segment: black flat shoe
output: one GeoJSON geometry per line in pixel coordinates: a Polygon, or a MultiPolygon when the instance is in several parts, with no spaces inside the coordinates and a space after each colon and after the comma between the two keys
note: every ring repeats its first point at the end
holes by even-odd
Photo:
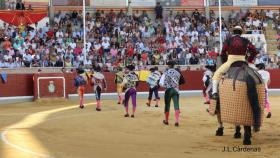
{"type": "Polygon", "coordinates": [[[131,115],[131,118],[134,118],[134,115],[131,115]]]}
{"type": "Polygon", "coordinates": [[[210,101],[206,101],[208,102],[204,102],[204,104],[210,104],[210,101]]]}
{"type": "Polygon", "coordinates": [[[101,109],[100,108],[96,108],[96,111],[101,111],[101,109]]]}
{"type": "Polygon", "coordinates": [[[234,135],[234,138],[237,139],[241,138],[241,133],[240,132],[236,132],[234,135]]]}
{"type": "Polygon", "coordinates": [[[272,114],[271,116],[271,112],[270,111],[267,115],[267,118],[271,118],[272,114]]]}
{"type": "Polygon", "coordinates": [[[217,129],[216,132],[216,136],[223,136],[223,129],[225,128],[221,127],[217,129]]]}
{"type": "Polygon", "coordinates": [[[252,129],[254,129],[254,133],[255,131],[256,133],[260,131],[260,127],[258,126],[256,126],[252,129]]]}
{"type": "Polygon", "coordinates": [[[155,107],[160,107],[157,105],[155,105],[155,107]]]}
{"type": "Polygon", "coordinates": [[[163,119],[163,124],[168,125],[169,125],[168,121],[164,120],[163,119]]]}
{"type": "Polygon", "coordinates": [[[179,127],[179,123],[175,123],[175,126],[178,127],[179,127]]]}
{"type": "Polygon", "coordinates": [[[129,117],[129,114],[125,114],[124,117],[129,117]]]}

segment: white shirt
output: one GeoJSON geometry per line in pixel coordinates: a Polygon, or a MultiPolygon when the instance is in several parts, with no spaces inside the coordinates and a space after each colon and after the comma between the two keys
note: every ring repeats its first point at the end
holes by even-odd
{"type": "Polygon", "coordinates": [[[267,71],[263,70],[259,70],[258,72],[261,76],[265,85],[266,89],[268,89],[268,83],[270,80],[270,73],[267,71]]]}
{"type": "Polygon", "coordinates": [[[69,45],[72,49],[76,48],[76,43],[72,42],[73,43],[69,43],[69,45]]]}
{"type": "Polygon", "coordinates": [[[258,20],[254,20],[253,23],[254,26],[259,27],[260,23],[261,23],[260,20],[256,19],[258,20]]]}
{"type": "Polygon", "coordinates": [[[270,9],[270,11],[266,12],[266,16],[271,17],[269,18],[273,18],[273,13],[270,9]]]}
{"type": "Polygon", "coordinates": [[[90,60],[85,60],[84,65],[92,65],[92,61],[90,60]]]}
{"type": "Polygon", "coordinates": [[[43,27],[43,32],[45,33],[49,31],[49,27],[48,26],[44,26],[46,27],[43,27]]]}
{"type": "Polygon", "coordinates": [[[260,30],[254,30],[253,29],[252,34],[260,34],[259,31],[260,30]]]}
{"type": "Polygon", "coordinates": [[[204,84],[207,80],[207,76],[208,76],[210,77],[210,81],[213,75],[213,72],[209,71],[211,70],[206,70],[204,73],[202,80],[204,84]]]}
{"type": "Polygon", "coordinates": [[[192,31],[191,35],[193,36],[197,35],[195,36],[198,36],[198,32],[196,31],[192,31]]]}
{"type": "Polygon", "coordinates": [[[57,38],[61,36],[61,37],[65,37],[63,36],[63,32],[62,31],[58,31],[57,33],[56,31],[56,38],[57,38]]]}
{"type": "Polygon", "coordinates": [[[102,47],[105,49],[109,49],[110,45],[110,43],[108,42],[102,42],[102,47]]]}

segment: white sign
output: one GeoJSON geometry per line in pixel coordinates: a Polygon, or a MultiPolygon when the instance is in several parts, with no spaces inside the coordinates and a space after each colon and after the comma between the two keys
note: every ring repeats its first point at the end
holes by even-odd
{"type": "Polygon", "coordinates": [[[252,6],[257,6],[258,4],[258,0],[233,0],[233,6],[239,6],[243,7],[252,6]]]}
{"type": "Polygon", "coordinates": [[[49,84],[48,89],[49,93],[54,93],[55,92],[55,88],[54,81],[49,81],[49,84]]]}
{"type": "Polygon", "coordinates": [[[125,7],[126,5],[126,0],[93,0],[93,6],[102,7],[125,7]]]}
{"type": "Polygon", "coordinates": [[[132,2],[131,1],[131,6],[136,7],[155,7],[156,5],[156,0],[131,0],[132,2]]]}

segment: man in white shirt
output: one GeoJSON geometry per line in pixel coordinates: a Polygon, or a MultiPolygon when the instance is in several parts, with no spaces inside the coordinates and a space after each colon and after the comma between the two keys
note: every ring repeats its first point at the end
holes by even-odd
{"type": "Polygon", "coordinates": [[[266,15],[268,17],[272,19],[273,17],[273,12],[271,10],[267,10],[266,15]]]}
{"type": "Polygon", "coordinates": [[[258,19],[254,19],[253,21],[253,25],[256,27],[259,27],[261,23],[262,22],[258,19]]]}
{"type": "Polygon", "coordinates": [[[264,42],[261,41],[260,37],[258,37],[257,41],[254,43],[257,50],[257,51],[261,51],[264,45],[264,42]]]}
{"type": "Polygon", "coordinates": [[[43,27],[43,33],[45,33],[49,31],[49,25],[47,21],[46,26],[43,27]]]}
{"type": "Polygon", "coordinates": [[[271,117],[271,113],[270,104],[268,97],[268,86],[270,83],[270,74],[269,72],[265,70],[265,64],[261,63],[259,64],[258,64],[255,66],[259,69],[258,72],[261,76],[265,85],[265,107],[268,113],[267,116],[267,118],[270,118],[271,117]]]}
{"type": "Polygon", "coordinates": [[[102,41],[106,41],[104,40],[110,41],[110,36],[109,38],[108,34],[106,34],[102,37],[102,41]]]}
{"type": "Polygon", "coordinates": [[[62,37],[63,39],[64,35],[63,32],[60,30],[56,32],[56,38],[62,37]]]}
{"type": "Polygon", "coordinates": [[[106,39],[102,42],[102,46],[103,48],[105,53],[109,52],[110,50],[110,44],[106,39]]]}
{"type": "Polygon", "coordinates": [[[81,37],[81,34],[78,29],[75,29],[75,32],[74,30],[72,34],[73,38],[75,38],[81,37]]]}
{"type": "Polygon", "coordinates": [[[198,33],[195,27],[191,34],[193,36],[198,36],[198,33]]]}
{"type": "Polygon", "coordinates": [[[73,42],[69,43],[69,46],[73,49],[75,49],[77,45],[76,44],[76,43],[72,41],[73,42]]]}

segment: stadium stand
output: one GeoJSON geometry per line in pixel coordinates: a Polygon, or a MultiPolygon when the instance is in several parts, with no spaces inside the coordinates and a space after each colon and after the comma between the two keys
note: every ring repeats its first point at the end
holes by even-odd
{"type": "MultiPolygon", "coordinates": [[[[98,64],[106,70],[112,67],[123,66],[129,63],[134,63],[140,69],[148,65],[165,65],[169,59],[176,60],[179,65],[208,65],[215,64],[219,50],[219,25],[215,9],[210,11],[210,18],[207,18],[201,9],[191,11],[182,9],[173,10],[164,12],[163,19],[156,19],[154,14],[148,14],[146,10],[134,10],[133,15],[129,16],[125,10],[116,11],[112,9],[104,9],[86,13],[86,31],[87,39],[86,48],[83,48],[83,33],[82,13],[80,10],[68,11],[58,11],[54,17],[52,27],[47,23],[41,27],[35,24],[35,28],[30,26],[21,28],[5,24],[0,29],[1,52],[0,55],[0,68],[7,68],[30,67],[66,67],[70,68],[83,67],[90,68],[98,64]]],[[[223,16],[222,35],[222,40],[226,39],[230,34],[231,29],[237,24],[242,25],[247,34],[265,34],[268,49],[265,49],[265,44],[261,41],[255,41],[255,44],[261,53],[256,59],[256,63],[262,62],[271,68],[278,68],[280,55],[279,47],[280,39],[280,11],[274,12],[267,10],[239,10],[233,9],[228,16],[223,16]]]]}

